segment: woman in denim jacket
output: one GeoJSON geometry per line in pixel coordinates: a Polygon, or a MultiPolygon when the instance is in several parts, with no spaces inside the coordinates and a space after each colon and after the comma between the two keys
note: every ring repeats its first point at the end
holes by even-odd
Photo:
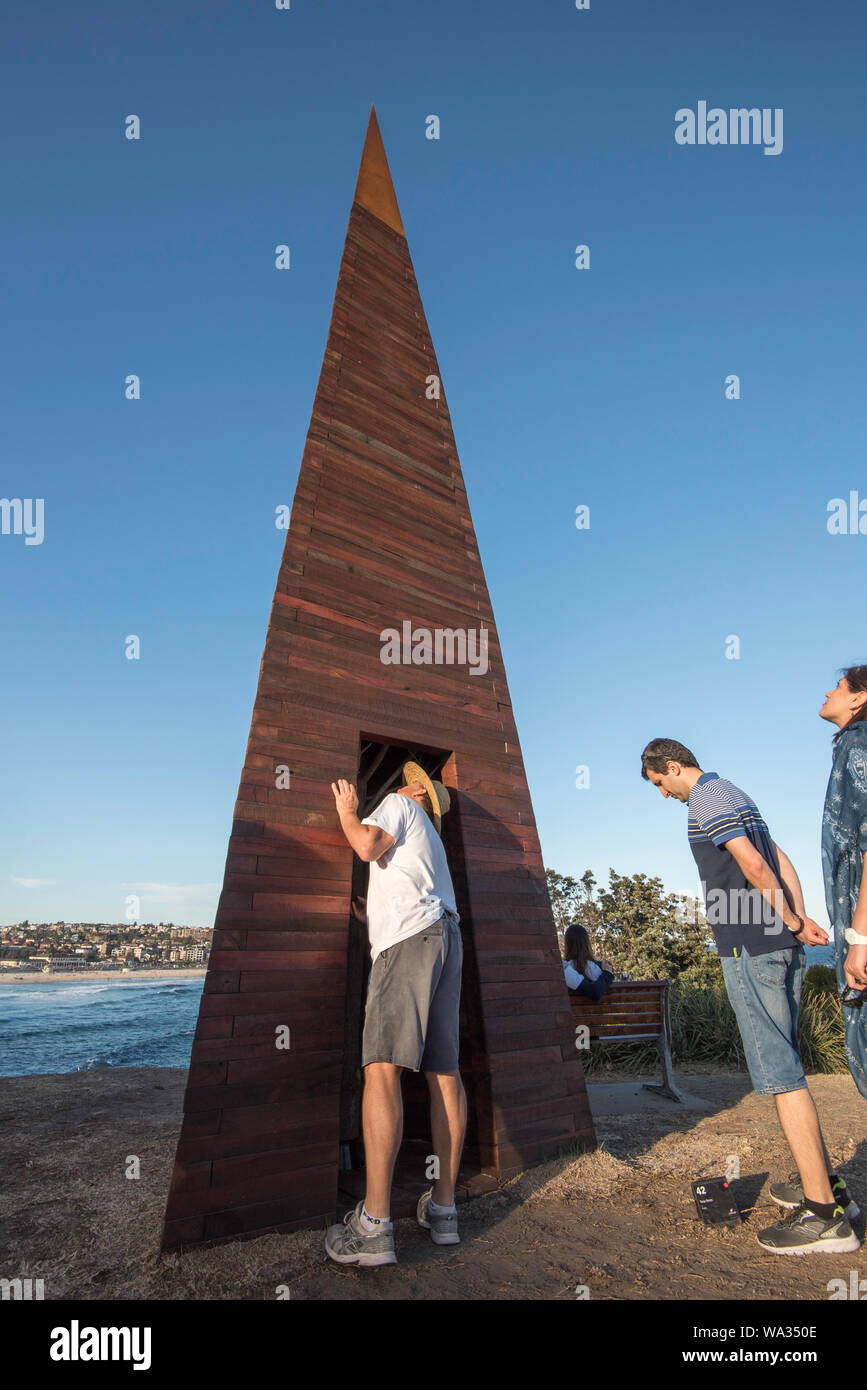
{"type": "MultiPolygon", "coordinates": [[[[867,841],[867,665],[847,668],[834,690],[828,692],[819,716],[839,727],[834,739],[833,762],[825,800],[822,831],[822,859],[828,915],[834,931],[837,979],[840,990],[863,990],[867,984],[867,890],[863,867],[867,841]]],[[[867,994],[864,1003],[843,1003],[847,1061],[854,1080],[861,1094],[867,1099],[867,994]]]]}

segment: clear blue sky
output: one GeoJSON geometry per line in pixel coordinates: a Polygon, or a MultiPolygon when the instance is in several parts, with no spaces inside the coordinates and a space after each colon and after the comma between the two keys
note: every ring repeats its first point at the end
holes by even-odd
{"type": "Polygon", "coordinates": [[[546,863],[565,873],[649,872],[680,893],[698,890],[682,805],[664,802],[638,775],[640,749],[651,736],[675,736],[753,796],[803,876],[809,907],[824,925],[818,834],[833,731],[816,714],[841,665],[867,659],[863,614],[867,536],[829,536],[827,502],[867,486],[865,459],[865,10],[856,0],[734,0],[722,7],[681,0],[596,0],[582,13],[569,1],[297,0],[283,13],[266,0],[160,0],[144,5],[47,2],[6,13],[2,65],[3,495],[45,499],[44,543],[0,535],[3,594],[3,812],[0,920],[122,919],[127,893],[141,892],[143,919],[212,922],[284,533],[274,529],[274,506],[291,502],[318,376],[369,107],[375,103],[450,408],[500,635],[546,863]],[[675,144],[675,111],[708,106],[784,108],[784,151],[675,144]],[[133,632],[142,638],[141,661],[125,660],[123,642],[133,632]],[[274,270],[274,246],[291,245],[292,270],[274,270]],[[141,375],[142,400],[124,400],[126,374],[141,375]],[[591,245],[591,269],[574,269],[576,244],[591,245]],[[740,375],[741,400],[724,399],[726,374],[740,375]],[[141,117],[141,141],[123,138],[128,114],[141,117]],[[575,530],[576,505],[591,506],[590,530],[575,530]],[[425,139],[425,117],[440,116],[441,140],[425,139]],[[727,635],[740,636],[741,660],[724,658],[727,635]],[[575,789],[576,765],[590,766],[590,789],[575,789]]]}

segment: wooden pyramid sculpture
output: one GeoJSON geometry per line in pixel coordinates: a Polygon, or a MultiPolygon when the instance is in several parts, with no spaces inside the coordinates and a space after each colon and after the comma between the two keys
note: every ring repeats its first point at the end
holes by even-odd
{"type": "MultiPolygon", "coordinates": [[[[360,1136],[360,1042],[369,955],[362,911],[368,867],[356,859],[341,833],[330,784],[340,776],[358,783],[362,815],[402,783],[402,764],[411,757],[451,790],[452,808],[442,821],[465,946],[460,1061],[470,1109],[463,1170],[500,1178],[556,1154],[562,1146],[595,1142],[530,799],[497,634],[440,376],[376,119],[372,109],[344,246],[324,358],[271,611],[185,1095],[183,1119],[165,1217],[163,1249],[322,1225],[337,1216],[339,1189],[357,1191],[363,1160],[360,1136]]],[[[425,1188],[430,1139],[423,1077],[404,1072],[405,1140],[398,1166],[417,1196],[425,1188]]]]}

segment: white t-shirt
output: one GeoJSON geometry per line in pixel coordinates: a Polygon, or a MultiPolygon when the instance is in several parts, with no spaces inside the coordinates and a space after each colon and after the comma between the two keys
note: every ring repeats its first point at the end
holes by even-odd
{"type": "MultiPolygon", "coordinates": [[[[572,962],[563,961],[565,978],[568,988],[577,989],[582,982],[585,976],[576,970],[572,962]]],[[[602,972],[600,966],[592,960],[587,962],[586,975],[591,982],[597,980],[602,972]]]]}
{"type": "Polygon", "coordinates": [[[368,929],[373,961],[380,952],[417,933],[439,920],[445,908],[457,914],[454,891],[443,845],[430,818],[415,801],[397,793],[390,793],[362,823],[378,826],[394,838],[395,844],[376,861],[370,863],[367,902],[368,929]]]}

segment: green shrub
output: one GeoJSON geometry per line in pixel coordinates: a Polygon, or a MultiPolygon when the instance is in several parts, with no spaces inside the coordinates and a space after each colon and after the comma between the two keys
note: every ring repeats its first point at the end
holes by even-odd
{"type": "Polygon", "coordinates": [[[722,1066],[740,1069],[746,1066],[740,1032],[720,973],[719,977],[706,987],[689,982],[673,984],[671,990],[672,1049],[674,1062],[717,1062],[722,1066]]]}
{"type": "MultiPolygon", "coordinates": [[[[834,976],[833,991],[826,991],[824,987],[813,989],[803,997],[799,1020],[799,1044],[801,1056],[805,1070],[825,1073],[844,1072],[848,1070],[845,1048],[845,1037],[841,1006],[834,976]]],[[[829,969],[821,966],[810,969],[829,969]]]]}
{"type": "MultiPolygon", "coordinates": [[[[706,986],[682,977],[672,983],[670,992],[672,1033],[672,1053],[674,1066],[695,1063],[714,1063],[732,1070],[746,1070],[746,1063],[737,1022],[720,975],[706,986]]],[[[842,1014],[833,970],[824,966],[814,966],[806,973],[813,976],[810,988],[803,991],[799,1022],[799,1045],[805,1070],[826,1073],[847,1071],[842,1014]],[[826,973],[832,977],[833,988],[829,990],[826,973]]],[[[582,1054],[587,1074],[599,1080],[608,1070],[645,1073],[659,1067],[658,1055],[653,1045],[593,1044],[588,1054],[582,1054]]]]}
{"type": "Polygon", "coordinates": [[[836,972],[831,966],[818,964],[809,967],[805,974],[802,997],[812,993],[817,993],[837,995],[837,981],[836,972]]]}

